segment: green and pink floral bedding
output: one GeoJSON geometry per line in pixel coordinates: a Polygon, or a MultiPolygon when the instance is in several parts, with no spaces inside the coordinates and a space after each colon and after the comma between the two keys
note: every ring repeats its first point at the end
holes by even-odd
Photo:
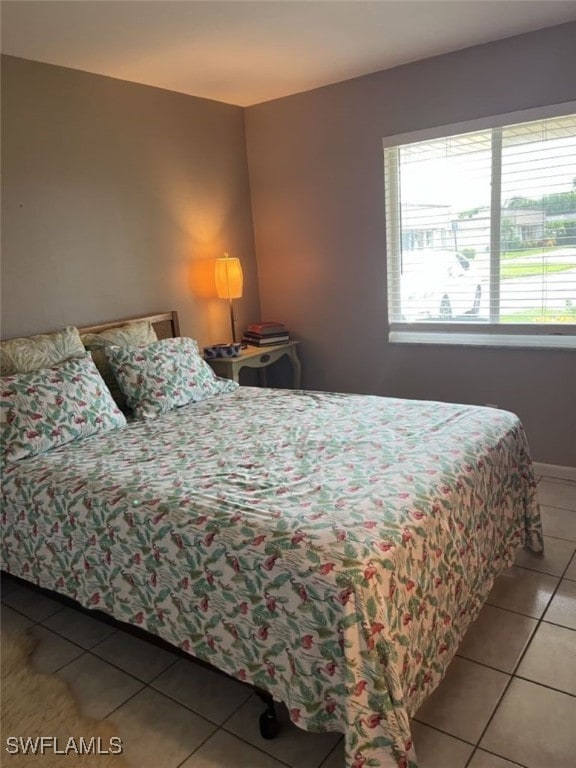
{"type": "Polygon", "coordinates": [[[498,574],[512,562],[517,547],[542,548],[541,525],[531,464],[522,425],[512,413],[475,407],[350,395],[244,388],[172,411],[153,421],[129,424],[125,429],[93,437],[8,466],[3,474],[3,569],[146,629],[241,680],[260,686],[287,704],[293,722],[311,731],[334,730],[346,733],[347,768],[417,766],[408,720],[440,681],[467,627],[476,617],[498,574]]]}

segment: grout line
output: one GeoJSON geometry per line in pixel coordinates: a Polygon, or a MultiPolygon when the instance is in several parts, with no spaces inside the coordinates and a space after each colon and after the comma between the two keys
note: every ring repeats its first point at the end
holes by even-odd
{"type": "MultiPolygon", "coordinates": [[[[490,716],[484,728],[481,733],[479,738],[474,748],[481,748],[480,745],[483,738],[492,722],[492,721],[512,683],[514,676],[510,675],[505,687],[502,693],[498,699],[490,716]]],[[[499,755],[505,759],[504,755],[499,755]]]]}
{"type": "MultiPolygon", "coordinates": [[[[55,635],[58,639],[63,640],[78,648],[81,652],[78,656],[68,662],[67,662],[60,667],[55,672],[60,670],[72,663],[78,659],[87,652],[87,649],[81,646],[77,643],[39,622],[34,625],[35,627],[39,627],[55,635]]],[[[33,627],[30,627],[26,629],[32,629],[33,627]]]]}
{"type": "Polygon", "coordinates": [[[455,735],[438,727],[421,720],[420,721],[416,715],[410,719],[416,722],[440,733],[474,748],[476,747],[475,743],[466,740],[461,737],[455,735]]]}
{"type": "MultiPolygon", "coordinates": [[[[525,570],[531,571],[546,576],[551,576],[555,578],[561,578],[555,574],[553,574],[533,568],[524,565],[522,566],[517,565],[513,567],[519,567],[524,569],[525,570]]],[[[570,579],[568,578],[568,580],[572,580],[570,579]]]]}
{"type": "Polygon", "coordinates": [[[126,704],[137,696],[142,693],[142,691],[148,686],[144,686],[133,693],[124,700],[117,706],[112,709],[103,719],[107,719],[109,718],[126,704]]]}
{"type": "Polygon", "coordinates": [[[119,666],[115,663],[104,658],[95,653],[92,653],[92,649],[85,651],[92,656],[92,657],[108,665],[139,682],[143,686],[148,686],[148,681],[143,680],[133,673],[119,666]]]}
{"type": "MultiPolygon", "coordinates": [[[[164,669],[150,679],[147,684],[148,686],[153,687],[152,684],[154,682],[159,678],[175,666],[181,659],[177,658],[164,669]]],[[[154,688],[155,691],[159,689],[154,688]]]]}
{"type": "MultiPolygon", "coordinates": [[[[500,668],[491,665],[471,658],[458,653],[454,656],[486,668],[500,673],[508,676],[512,676],[513,672],[504,670],[500,668]]],[[[527,646],[532,638],[536,630],[536,627],[534,627],[526,643],[527,646]]]]}
{"type": "MultiPolygon", "coordinates": [[[[481,748],[480,745],[508,691],[514,679],[524,679],[516,676],[515,674],[527,653],[538,630],[543,621],[543,617],[551,604],[563,579],[564,572],[568,569],[570,562],[565,567],[545,607],[529,640],[514,667],[513,672],[508,681],[503,692],[499,698],[477,742],[476,748],[481,748]]],[[[549,687],[533,681],[528,681],[535,685],[541,685],[541,687],[549,687]]],[[[561,693],[566,693],[555,689],[551,689],[561,693]]],[[[502,755],[500,755],[505,759],[509,759],[502,755]]]]}
{"type": "MultiPolygon", "coordinates": [[[[206,715],[202,714],[189,705],[184,703],[180,700],[176,699],[173,695],[153,686],[149,684],[145,684],[146,686],[151,688],[151,690],[165,697],[174,703],[185,708],[187,710],[196,716],[200,717],[212,725],[219,729],[223,726],[223,723],[219,724],[209,719],[206,715]]],[[[239,709],[245,704],[249,697],[249,696],[236,708],[239,709]]],[[[226,722],[231,718],[227,718],[226,722]]],[[[236,709],[233,714],[237,711],[236,709]]]]}
{"type": "Polygon", "coordinates": [[[545,615],[552,603],[563,580],[564,576],[570,565],[570,561],[565,567],[544,609],[532,634],[530,639],[515,666],[513,672],[515,674],[529,649],[536,634],[541,624],[543,623],[545,615]]]}
{"type": "MultiPolygon", "coordinates": [[[[107,664],[115,669],[132,678],[141,684],[147,686],[151,682],[155,680],[166,671],[177,663],[178,658],[157,674],[152,677],[150,681],[145,681],[113,662],[94,653],[93,650],[112,637],[118,630],[99,641],[93,646],[86,648],[60,632],[44,625],[37,621],[37,625],[42,627],[53,634],[79,648],[83,653],[60,667],[58,671],[78,660],[83,655],[87,654],[107,664]]],[[[150,647],[156,647],[151,642],[150,647]]]]}
{"type": "MultiPolygon", "coordinates": [[[[214,737],[217,735],[218,731],[222,731],[223,733],[241,741],[265,756],[275,761],[278,765],[285,766],[285,768],[294,768],[290,764],[263,750],[251,742],[236,734],[226,730],[222,727],[217,727],[215,731],[211,734],[186,757],[182,762],[178,764],[177,768],[181,768],[182,765],[203,746],[214,737]]],[[[329,753],[331,754],[333,750],[329,753]]]]}
{"type": "Polygon", "coordinates": [[[490,750],[476,746],[473,751],[468,760],[464,768],[469,768],[472,760],[478,751],[479,752],[481,750],[500,759],[505,760],[511,764],[515,768],[528,768],[526,765],[518,763],[509,759],[510,758],[505,758],[490,750]]]}
{"type": "Polygon", "coordinates": [[[318,766],[317,768],[323,768],[327,763],[330,758],[342,745],[346,737],[342,736],[318,766]]]}
{"type": "Polygon", "coordinates": [[[222,729],[239,711],[250,699],[255,696],[253,691],[248,690],[248,694],[246,698],[242,703],[237,706],[234,710],[220,725],[222,729]]]}
{"type": "Polygon", "coordinates": [[[40,620],[33,618],[24,612],[20,609],[15,607],[9,603],[2,599],[2,605],[13,610],[22,616],[30,621],[35,625],[40,624],[58,613],[62,610],[64,606],[59,607],[52,613],[44,617],[40,620]]]}
{"type": "MultiPolygon", "coordinates": [[[[48,631],[71,644],[81,649],[82,653],[89,653],[93,647],[95,647],[100,644],[100,641],[90,648],[87,648],[81,645],[61,632],[49,627],[42,622],[38,622],[37,625],[48,631]]],[[[116,668],[120,669],[119,667],[116,668]]]]}
{"type": "Polygon", "coordinates": [[[550,480],[554,481],[558,481],[566,483],[576,484],[576,480],[574,480],[570,478],[564,478],[551,475],[547,475],[541,474],[540,477],[542,479],[550,480]]]}
{"type": "MultiPolygon", "coordinates": [[[[282,759],[249,741],[237,733],[228,729],[225,726],[240,709],[247,703],[250,698],[259,698],[252,692],[246,700],[236,708],[232,714],[221,724],[220,729],[226,733],[240,740],[281,764],[293,768],[290,764],[284,762],[282,759]]],[[[326,755],[318,766],[320,768],[341,743],[345,735],[338,731],[332,731],[332,733],[340,733],[340,737],[332,749],[326,755]]],[[[314,736],[316,734],[310,731],[303,731],[314,736]]],[[[278,706],[282,706],[282,702],[274,702],[278,706]]],[[[288,721],[285,725],[289,726],[292,721],[288,721]]]]}
{"type": "MultiPolygon", "coordinates": [[[[83,655],[84,651],[81,647],[49,629],[49,628],[38,622],[34,627],[29,627],[26,631],[39,628],[50,634],[54,635],[59,640],[63,640],[81,651],[79,654],[72,659],[51,670],[44,670],[36,669],[36,671],[47,674],[55,674],[69,664],[78,659],[83,655]]],[[[36,653],[39,649],[43,642],[43,640],[39,638],[38,644],[32,652],[30,659],[34,666],[34,662],[33,660],[36,653]]]]}
{"type": "Polygon", "coordinates": [[[16,608],[2,600],[1,603],[4,607],[9,609],[13,611],[24,618],[26,618],[34,626],[42,623],[33,619],[16,608]]]}
{"type": "Polygon", "coordinates": [[[90,649],[83,649],[84,653],[80,656],[77,657],[66,664],[60,669],[62,669],[74,663],[80,659],[84,655],[88,655],[97,660],[111,667],[136,681],[143,687],[147,685],[147,683],[134,675],[134,674],[123,669],[115,664],[104,659],[95,654],[92,653],[90,649]]]}
{"type": "Polygon", "coordinates": [[[216,727],[214,731],[208,735],[205,739],[201,741],[194,750],[187,755],[175,768],[180,768],[185,762],[200,749],[217,734],[220,728],[216,727]]]}
{"type": "MultiPolygon", "coordinates": [[[[213,730],[200,742],[194,750],[186,755],[174,768],[179,768],[196,752],[205,744],[220,730],[219,726],[198,713],[167,695],[145,683],[140,689],[135,692],[107,714],[104,719],[113,719],[114,714],[116,713],[129,702],[141,694],[147,689],[159,695],[164,696],[185,709],[195,716],[213,726],[213,730]]],[[[122,732],[122,728],[118,726],[120,737],[124,738],[122,732]]]]}
{"type": "Polygon", "coordinates": [[[552,504],[539,501],[539,505],[540,507],[544,507],[548,509],[552,509],[566,511],[571,513],[576,514],[576,509],[575,509],[568,507],[557,506],[552,504]]]}
{"type": "MultiPolygon", "coordinates": [[[[496,604],[491,603],[487,601],[484,605],[486,605],[508,611],[513,614],[521,616],[525,618],[530,618],[538,622],[542,619],[529,614],[523,613],[519,611],[508,608],[504,608],[496,604]]],[[[549,603],[547,603],[543,613],[547,610],[549,603]]]]}
{"type": "Polygon", "coordinates": [[[106,640],[108,640],[114,636],[119,631],[118,629],[114,629],[110,634],[98,641],[88,649],[85,649],[91,651],[96,648],[103,644],[106,640]]]}
{"type": "Polygon", "coordinates": [[[572,627],[569,627],[560,623],[551,621],[548,619],[543,618],[541,623],[543,623],[558,627],[575,632],[576,632],[576,629],[572,627]]]}
{"type": "MultiPolygon", "coordinates": [[[[576,546],[576,540],[552,535],[548,533],[547,533],[542,535],[546,537],[547,538],[555,539],[557,540],[567,542],[575,546],[576,546]]],[[[561,509],[559,508],[554,508],[557,509],[561,509]]],[[[568,510],[563,510],[566,511],[568,510]]]]}
{"type": "MultiPolygon", "coordinates": [[[[512,609],[497,605],[489,602],[490,594],[484,604],[504,610],[507,610],[512,613],[534,619],[539,623],[543,620],[544,615],[548,609],[563,579],[566,572],[570,565],[571,559],[564,568],[560,576],[556,576],[520,566],[512,563],[511,568],[516,568],[520,570],[525,570],[534,573],[538,573],[543,576],[554,579],[557,581],[543,610],[541,616],[535,616],[512,609]]],[[[501,573],[505,573],[508,571],[504,571],[501,573]]]]}
{"type": "MultiPolygon", "coordinates": [[[[562,689],[519,675],[515,672],[510,672],[480,661],[471,658],[458,653],[454,656],[475,664],[511,677],[515,677],[550,689],[554,691],[568,695],[576,698],[576,694],[571,693],[562,689]]],[[[525,649],[521,652],[520,661],[514,666],[514,670],[516,670],[533,639],[540,623],[549,623],[547,622],[538,622],[537,626],[532,630],[528,639],[527,638],[525,649]]],[[[575,631],[561,625],[552,625],[570,631],[575,631]]]]}
{"type": "Polygon", "coordinates": [[[236,733],[234,733],[224,728],[221,728],[224,732],[238,739],[249,746],[265,755],[270,758],[276,761],[280,764],[289,768],[294,768],[290,764],[270,753],[252,743],[242,736],[236,733]]]}
{"type": "MultiPolygon", "coordinates": [[[[536,556],[545,553],[547,544],[545,540],[550,539],[554,541],[560,541],[572,544],[571,548],[575,550],[569,555],[568,560],[567,567],[569,567],[576,554],[576,541],[573,542],[569,540],[561,539],[554,537],[550,537],[544,533],[544,549],[543,553],[530,553],[536,556]]],[[[514,561],[513,566],[536,572],[548,576],[552,576],[556,578],[562,578],[562,574],[566,573],[566,567],[558,573],[552,573],[544,571],[526,564],[519,565],[514,561]]],[[[523,549],[517,551],[522,552],[527,551],[523,549]]]]}
{"type": "MultiPolygon", "coordinates": [[[[561,579],[562,575],[557,575],[547,573],[540,571],[536,571],[535,569],[529,568],[525,566],[512,563],[510,568],[517,568],[523,570],[528,570],[534,572],[540,573],[542,575],[551,577],[557,579],[561,579]]],[[[563,574],[565,570],[567,566],[565,568],[562,572],[563,574]]],[[[506,573],[506,571],[502,571],[501,573],[506,573]]],[[[576,548],[576,541],[574,545],[576,548]]]]}
{"type": "Polygon", "coordinates": [[[521,675],[515,674],[512,676],[516,679],[531,683],[548,689],[553,691],[570,697],[576,699],[576,693],[572,693],[568,691],[561,689],[556,688],[548,684],[543,683],[523,676],[521,675]]]}

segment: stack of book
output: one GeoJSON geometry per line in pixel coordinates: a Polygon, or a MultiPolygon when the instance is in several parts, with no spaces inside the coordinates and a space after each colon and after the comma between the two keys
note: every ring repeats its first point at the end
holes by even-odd
{"type": "Polygon", "coordinates": [[[259,346],[264,346],[284,343],[289,341],[290,337],[287,329],[282,323],[271,321],[268,322],[250,323],[244,335],[243,341],[250,345],[259,346]]]}

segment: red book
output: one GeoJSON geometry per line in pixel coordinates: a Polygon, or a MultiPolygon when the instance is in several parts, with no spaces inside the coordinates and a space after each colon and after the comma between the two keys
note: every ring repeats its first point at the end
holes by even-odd
{"type": "Polygon", "coordinates": [[[247,330],[248,332],[262,336],[285,334],[287,330],[284,324],[274,321],[266,321],[268,322],[252,323],[249,324],[247,330]]]}

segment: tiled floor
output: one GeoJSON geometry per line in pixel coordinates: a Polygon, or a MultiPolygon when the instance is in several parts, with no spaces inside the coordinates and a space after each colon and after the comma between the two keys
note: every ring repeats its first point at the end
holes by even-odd
{"type": "MultiPolygon", "coordinates": [[[[464,640],[440,687],[417,713],[412,728],[421,768],[569,768],[576,765],[576,471],[536,465],[546,538],[546,552],[543,557],[521,552],[514,567],[500,577],[485,607],[464,640]]],[[[33,660],[39,669],[55,673],[69,682],[88,716],[113,719],[124,740],[127,761],[137,768],[344,768],[343,744],[339,734],[313,735],[295,728],[282,710],[283,729],[275,741],[263,741],[256,722],[263,706],[246,687],[125,632],[9,581],[2,586],[2,621],[28,628],[40,641],[33,660]]]]}

